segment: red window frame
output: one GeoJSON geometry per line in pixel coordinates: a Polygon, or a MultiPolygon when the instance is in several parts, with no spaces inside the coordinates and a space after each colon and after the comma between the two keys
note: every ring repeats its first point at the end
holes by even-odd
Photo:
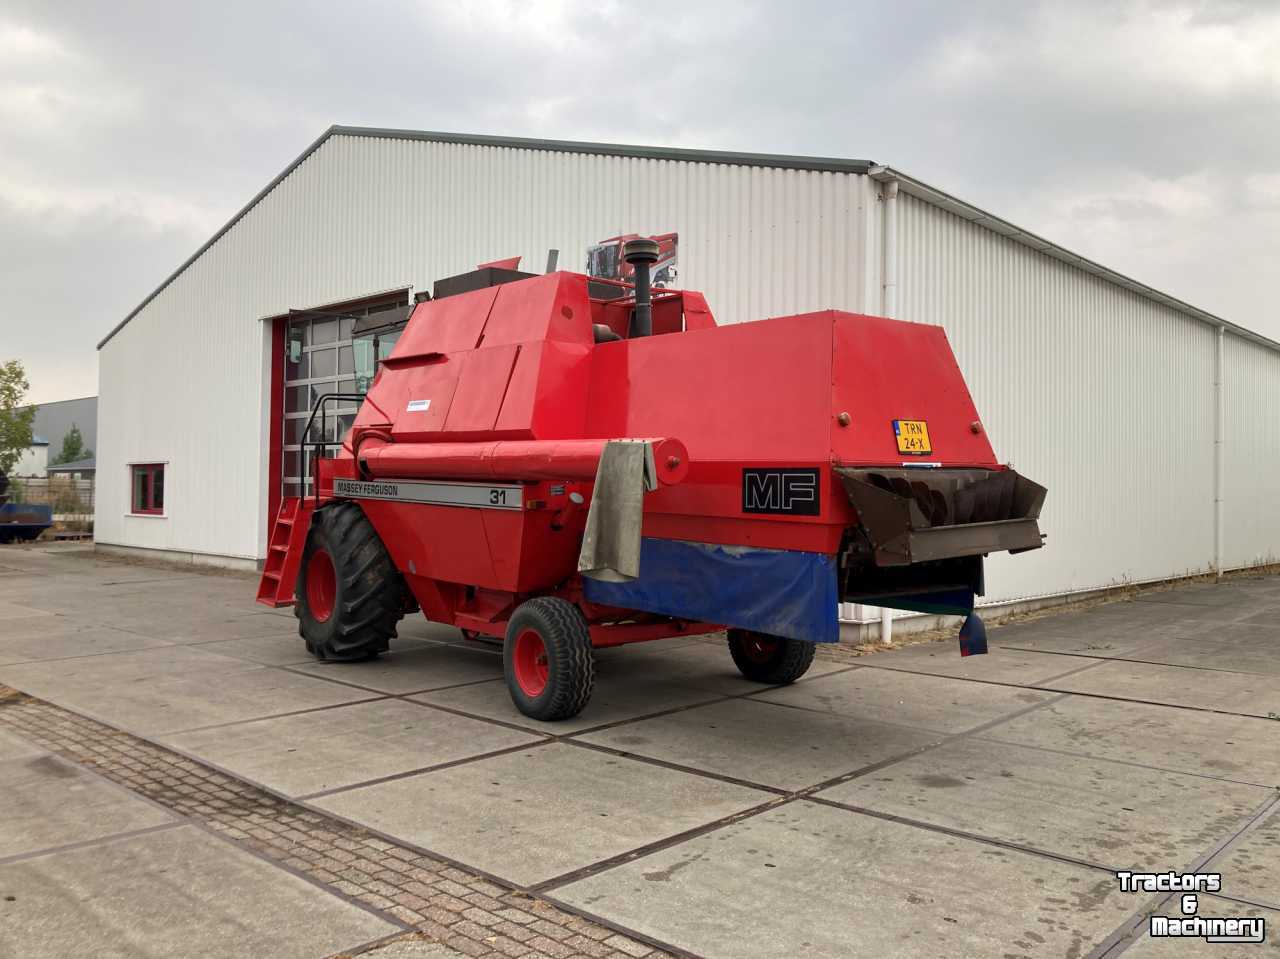
{"type": "Polygon", "coordinates": [[[164,483],[165,463],[151,463],[149,464],[132,464],[130,468],[130,499],[131,513],[135,515],[164,515],[164,483]],[[139,477],[146,477],[139,496],[139,477]],[[159,481],[159,496],[157,496],[157,477],[159,481]]]}

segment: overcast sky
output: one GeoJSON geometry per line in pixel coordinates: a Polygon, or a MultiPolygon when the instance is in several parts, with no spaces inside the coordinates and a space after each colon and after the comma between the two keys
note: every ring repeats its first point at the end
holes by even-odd
{"type": "Polygon", "coordinates": [[[893,165],[1086,256],[1243,325],[1280,339],[1275,291],[1280,273],[1280,3],[981,3],[859,2],[593,3],[363,2],[276,4],[263,0],[205,3],[0,0],[0,361],[17,356],[27,365],[36,403],[97,392],[96,341],[331,123],[867,158],[893,165]]]}

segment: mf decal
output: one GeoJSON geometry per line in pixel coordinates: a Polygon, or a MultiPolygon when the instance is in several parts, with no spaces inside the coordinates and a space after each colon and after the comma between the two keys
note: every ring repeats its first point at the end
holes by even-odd
{"type": "Polygon", "coordinates": [[[744,468],[742,486],[743,513],[815,516],[820,514],[819,483],[819,470],[815,468],[744,468]]]}

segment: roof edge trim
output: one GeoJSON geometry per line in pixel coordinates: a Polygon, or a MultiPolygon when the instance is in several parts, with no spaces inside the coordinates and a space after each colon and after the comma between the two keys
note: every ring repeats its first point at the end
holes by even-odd
{"type": "Polygon", "coordinates": [[[332,125],[247,203],[236,214],[165,279],[96,344],[99,351],[142,310],[331,137],[336,136],[429,141],[445,143],[664,160],[860,174],[865,174],[876,164],[866,160],[656,147],[577,141],[567,141],[352,126],[332,125]]]}
{"type": "Polygon", "coordinates": [[[889,166],[875,165],[868,172],[869,177],[880,182],[896,180],[901,190],[912,196],[977,225],[1143,297],[1212,326],[1221,327],[1241,338],[1280,353],[1280,343],[1261,334],[1220,317],[1075,253],[1057,244],[889,166]]]}

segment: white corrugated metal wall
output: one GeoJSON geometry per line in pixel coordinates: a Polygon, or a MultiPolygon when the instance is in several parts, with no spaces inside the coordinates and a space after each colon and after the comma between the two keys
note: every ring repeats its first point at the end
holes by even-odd
{"type": "MultiPolygon", "coordinates": [[[[1044,596],[1207,571],[1214,561],[1214,327],[901,191],[898,201],[898,317],[944,326],[999,457],[1050,488],[1041,526],[1048,536],[1046,549],[1014,557],[998,555],[988,563],[988,603],[1044,596]]],[[[1227,335],[1231,344],[1278,360],[1280,356],[1227,335]]],[[[1228,358],[1227,382],[1240,380],[1240,363],[1228,358]]],[[[1280,389],[1280,363],[1269,369],[1272,394],[1280,389]]],[[[1280,539],[1280,523],[1273,523],[1257,537],[1280,539]]],[[[1229,495],[1225,514],[1238,516],[1239,499],[1229,495]]],[[[1232,453],[1226,472],[1234,475],[1241,466],[1232,453]]],[[[1262,389],[1262,374],[1255,374],[1253,390],[1262,389]]]]}
{"type": "MultiPolygon", "coordinates": [[[[521,253],[528,269],[540,270],[548,247],[561,250],[561,267],[580,270],[587,245],[622,232],[679,231],[681,284],[705,291],[720,321],[733,322],[826,307],[879,312],[882,222],[879,184],[862,175],[361,136],[333,135],[149,303],[101,351],[98,540],[251,559],[262,556],[267,505],[268,341],[261,317],[405,285],[419,288],[485,260],[521,253]],[[168,461],[167,518],[128,517],[127,462],[168,461]]],[[[1213,561],[1213,327],[903,192],[898,201],[898,317],[945,326],[999,455],[1051,488],[1044,518],[1048,549],[989,564],[989,601],[1024,598],[1204,571],[1213,561]]],[[[1225,565],[1244,565],[1275,554],[1280,535],[1280,506],[1270,499],[1270,480],[1280,469],[1280,439],[1259,426],[1280,415],[1280,354],[1227,334],[1225,565]]]]}
{"type": "Polygon", "coordinates": [[[1280,353],[1227,334],[1224,344],[1224,381],[1225,419],[1223,562],[1225,569],[1280,562],[1280,441],[1280,353]]]}
{"type": "Polygon", "coordinates": [[[139,312],[101,350],[98,542],[251,558],[264,555],[267,500],[268,392],[267,339],[259,318],[404,285],[427,289],[435,278],[466,271],[483,261],[520,253],[530,270],[541,271],[549,247],[561,250],[561,267],[582,270],[588,245],[624,232],[679,232],[681,281],[706,292],[720,321],[736,321],[834,305],[856,308],[863,300],[865,178],[825,172],[338,135],[330,138],[139,312]],[[166,518],[128,516],[128,462],[167,461],[166,518]]]}

